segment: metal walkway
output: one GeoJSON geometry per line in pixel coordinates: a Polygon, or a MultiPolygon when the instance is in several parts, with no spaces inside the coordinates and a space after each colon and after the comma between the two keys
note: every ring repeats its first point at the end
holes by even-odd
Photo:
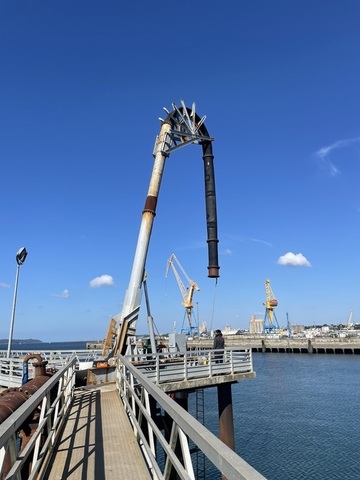
{"type": "Polygon", "coordinates": [[[75,391],[75,395],[66,426],[60,437],[55,456],[44,478],[51,480],[79,479],[88,480],[111,480],[115,479],[130,480],[146,480],[151,478],[139,446],[114,384],[109,384],[93,387],[87,387],[75,391]]]}

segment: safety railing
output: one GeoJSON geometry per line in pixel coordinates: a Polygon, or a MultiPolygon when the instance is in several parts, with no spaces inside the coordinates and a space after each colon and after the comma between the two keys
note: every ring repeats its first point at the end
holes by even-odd
{"type": "Polygon", "coordinates": [[[75,378],[76,364],[77,360],[74,355],[69,361],[67,365],[54,374],[46,383],[13,413],[7,418],[3,422],[0,426],[0,478],[6,480],[10,479],[19,480],[23,478],[40,480],[45,470],[51,449],[55,444],[68,410],[72,401],[75,378]],[[37,427],[31,436],[24,443],[22,448],[19,432],[27,418],[36,411],[40,412],[37,427]]]}
{"type": "MultiPolygon", "coordinates": [[[[75,355],[76,361],[76,370],[84,370],[92,367],[94,362],[103,359],[101,350],[82,350],[74,351],[70,350],[56,351],[12,351],[10,358],[7,358],[7,351],[0,351],[0,387],[16,387],[21,386],[22,380],[23,359],[30,353],[39,353],[44,361],[48,362],[47,366],[57,368],[67,365],[71,357],[75,355]]],[[[31,362],[29,362],[29,378],[34,377],[34,370],[31,362]]]]}
{"type": "MultiPolygon", "coordinates": [[[[170,473],[173,468],[180,479],[188,480],[195,479],[193,462],[189,442],[195,446],[195,450],[202,452],[209,461],[229,480],[260,480],[265,478],[207,429],[190,414],[182,408],[155,383],[153,378],[150,378],[144,369],[131,363],[128,358],[120,356],[116,370],[116,382],[122,401],[127,412],[135,435],[154,479],[165,479],[170,478],[170,473]],[[164,429],[160,429],[161,419],[166,418],[172,422],[166,435],[164,429]]],[[[188,356],[182,365],[184,369],[188,362],[188,356]]]]}
{"type": "MultiPolygon", "coordinates": [[[[22,382],[23,366],[23,361],[17,358],[12,359],[0,358],[0,387],[6,387],[8,388],[13,387],[17,387],[21,386],[22,382]]],[[[31,366],[31,374],[33,377],[33,369],[31,366]]]]}
{"type": "MultiPolygon", "coordinates": [[[[98,360],[102,358],[102,350],[97,349],[89,350],[91,349],[75,350],[38,350],[15,350],[11,352],[11,358],[17,358],[22,359],[27,355],[36,353],[41,355],[43,359],[49,361],[50,363],[55,362],[61,362],[65,365],[69,360],[72,355],[76,355],[78,362],[86,362],[94,360],[98,360]]],[[[0,350],[0,359],[7,358],[7,351],[3,350],[0,350]]]]}
{"type": "Polygon", "coordinates": [[[183,353],[164,353],[126,356],[126,359],[132,363],[149,379],[159,384],[164,383],[178,381],[184,381],[221,375],[232,375],[242,373],[253,373],[252,353],[250,349],[227,348],[224,350],[197,350],[187,351],[183,353]]]}

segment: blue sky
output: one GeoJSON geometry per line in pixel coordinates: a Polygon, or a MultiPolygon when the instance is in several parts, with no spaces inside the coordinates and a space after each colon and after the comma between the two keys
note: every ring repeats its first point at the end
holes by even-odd
{"type": "MultiPolygon", "coordinates": [[[[265,281],[268,277],[279,304],[275,312],[279,323],[285,325],[287,312],[292,323],[345,323],[353,310],[353,321],[360,322],[359,271],[360,219],[360,94],[360,2],[353,0],[283,0],[225,1],[218,4],[186,1],[182,2],[54,1],[0,0],[0,156],[1,160],[0,315],[0,338],[8,337],[16,271],[15,254],[21,246],[28,250],[28,256],[20,271],[14,331],[14,338],[36,337],[46,342],[104,338],[110,318],[120,311],[129,279],[136,242],[153,163],[153,148],[163,110],[183,99],[189,107],[195,101],[198,115],[206,115],[206,126],[214,141],[220,272],[219,282],[207,278],[206,227],[201,146],[192,145],[172,153],[166,163],[147,261],[148,282],[151,310],[157,330],[164,333],[182,325],[185,313],[174,276],[165,277],[167,259],[174,252],[188,274],[201,288],[193,297],[200,320],[215,328],[247,328],[251,315],[264,316],[265,281]]],[[[137,328],[139,333],[147,332],[144,303],[137,328]]]]}

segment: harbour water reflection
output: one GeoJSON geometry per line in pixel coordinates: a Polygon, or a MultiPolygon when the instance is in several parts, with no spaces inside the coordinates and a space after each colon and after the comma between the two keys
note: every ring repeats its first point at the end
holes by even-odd
{"type": "MultiPolygon", "coordinates": [[[[358,454],[360,447],[359,422],[360,388],[360,357],[355,355],[323,355],[268,353],[254,353],[253,358],[257,378],[240,382],[232,386],[236,452],[269,480],[320,480],[360,480],[360,459],[358,454]]],[[[205,391],[205,425],[218,436],[217,391],[215,387],[205,391]]],[[[219,475],[212,472],[208,467],[206,479],[217,479],[219,475]]]]}

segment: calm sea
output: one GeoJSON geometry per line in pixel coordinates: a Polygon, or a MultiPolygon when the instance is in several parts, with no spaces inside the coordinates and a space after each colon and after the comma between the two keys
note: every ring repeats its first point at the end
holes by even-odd
{"type": "MultiPolygon", "coordinates": [[[[269,480],[360,480],[360,433],[359,429],[360,417],[359,413],[360,399],[360,356],[348,355],[319,355],[271,353],[254,353],[253,358],[257,378],[239,382],[232,387],[236,452],[269,480]]],[[[205,391],[205,426],[218,436],[217,389],[212,388],[205,391]]],[[[220,478],[209,468],[206,475],[207,480],[220,478]]]]}
{"type": "MultiPolygon", "coordinates": [[[[52,342],[30,343],[23,342],[19,343],[12,344],[12,351],[45,351],[54,350],[52,351],[61,350],[73,350],[73,351],[86,349],[86,341],[75,341],[71,342],[52,342]]],[[[0,343],[0,350],[7,350],[8,345],[4,343],[0,343]]]]}

